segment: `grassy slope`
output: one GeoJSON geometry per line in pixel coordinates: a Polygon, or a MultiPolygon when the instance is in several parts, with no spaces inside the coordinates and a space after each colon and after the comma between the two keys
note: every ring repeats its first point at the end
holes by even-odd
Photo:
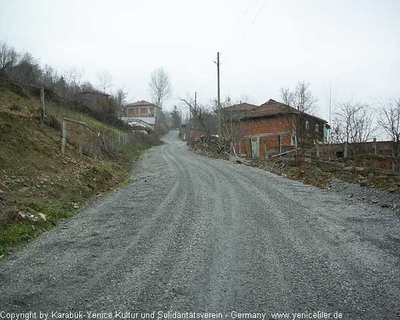
{"type": "MultiPolygon", "coordinates": [[[[60,130],[47,126],[41,130],[38,119],[38,109],[39,103],[36,98],[22,97],[0,87],[0,257],[15,248],[54,226],[60,220],[71,216],[88,200],[123,184],[129,176],[129,170],[128,159],[139,155],[141,151],[151,146],[146,142],[139,142],[132,144],[121,150],[122,157],[118,157],[118,162],[106,159],[94,161],[90,156],[79,156],[74,145],[69,144],[65,154],[60,154],[61,136],[60,130]],[[40,213],[45,215],[46,221],[41,217],[40,213]]],[[[119,129],[107,125],[85,115],[70,111],[62,108],[53,103],[47,103],[47,112],[59,120],[66,116],[85,121],[98,130],[118,133],[119,129]]],[[[77,126],[69,126],[68,131],[72,141],[74,136],[79,136],[81,129],[77,126]]]]}

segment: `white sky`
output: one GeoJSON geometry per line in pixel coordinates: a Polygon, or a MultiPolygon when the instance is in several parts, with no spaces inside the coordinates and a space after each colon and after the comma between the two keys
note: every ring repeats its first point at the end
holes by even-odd
{"type": "Polygon", "coordinates": [[[280,87],[287,86],[293,88],[298,81],[308,82],[312,91],[318,100],[316,113],[328,120],[327,94],[330,83],[333,89],[335,100],[339,102],[352,98],[356,101],[368,102],[400,96],[400,0],[181,0],[128,0],[98,1],[80,0],[0,0],[0,39],[20,51],[28,51],[43,64],[48,64],[59,69],[76,67],[84,70],[84,79],[96,83],[96,74],[106,70],[113,76],[114,89],[121,87],[128,91],[130,100],[151,100],[148,84],[151,72],[162,66],[170,76],[173,98],[165,103],[165,108],[169,109],[180,102],[175,98],[198,92],[198,101],[205,103],[216,97],[216,66],[213,62],[217,51],[221,51],[221,98],[229,95],[234,99],[240,99],[245,95],[250,97],[250,103],[261,104],[270,99],[280,100],[280,87]]]}

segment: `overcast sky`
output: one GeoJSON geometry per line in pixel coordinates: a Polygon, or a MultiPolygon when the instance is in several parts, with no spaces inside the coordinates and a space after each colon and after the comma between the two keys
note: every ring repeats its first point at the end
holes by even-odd
{"type": "Polygon", "coordinates": [[[339,102],[352,98],[356,101],[371,102],[376,99],[400,97],[400,0],[394,0],[159,0],[96,1],[82,0],[0,0],[0,39],[20,51],[28,51],[43,64],[48,64],[60,70],[71,67],[76,67],[84,70],[84,79],[96,83],[96,74],[107,70],[112,76],[114,89],[122,87],[129,92],[130,101],[151,99],[148,85],[151,71],[162,66],[169,75],[172,87],[172,98],[165,105],[166,109],[177,103],[177,97],[184,97],[197,91],[199,101],[205,103],[216,97],[216,66],[214,62],[217,51],[221,51],[221,97],[229,95],[236,101],[248,96],[253,104],[262,104],[271,98],[279,101],[281,87],[294,87],[297,81],[310,82],[310,88],[318,100],[316,113],[328,120],[327,93],[330,84],[335,98],[339,102]]]}

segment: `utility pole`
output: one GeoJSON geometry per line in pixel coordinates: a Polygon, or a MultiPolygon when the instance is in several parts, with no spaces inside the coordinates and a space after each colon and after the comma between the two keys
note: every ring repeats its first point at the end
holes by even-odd
{"type": "Polygon", "coordinates": [[[217,67],[217,99],[218,117],[218,132],[219,140],[221,140],[221,113],[220,94],[220,62],[219,58],[220,54],[221,53],[217,52],[217,59],[216,63],[217,67]]]}
{"type": "MultiPolygon", "coordinates": [[[[190,116],[189,125],[189,145],[191,145],[191,138],[192,122],[192,117],[191,115],[192,111],[190,107],[189,109],[189,118],[190,116]]],[[[197,101],[197,92],[195,92],[194,97],[194,109],[196,109],[197,101]]]]}

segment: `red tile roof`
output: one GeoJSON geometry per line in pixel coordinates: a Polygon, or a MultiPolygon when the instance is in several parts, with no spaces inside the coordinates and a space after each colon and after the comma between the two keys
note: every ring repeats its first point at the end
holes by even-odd
{"type": "MultiPolygon", "coordinates": [[[[283,103],[270,99],[265,103],[253,109],[246,111],[242,118],[244,119],[255,118],[274,116],[278,115],[293,114],[300,114],[300,111],[283,103]]],[[[307,114],[307,116],[315,118],[324,122],[326,121],[313,115],[307,114]]]]}
{"type": "Polygon", "coordinates": [[[228,107],[222,109],[225,111],[246,111],[251,110],[255,108],[257,108],[257,106],[252,104],[246,103],[241,103],[228,107]]]}

